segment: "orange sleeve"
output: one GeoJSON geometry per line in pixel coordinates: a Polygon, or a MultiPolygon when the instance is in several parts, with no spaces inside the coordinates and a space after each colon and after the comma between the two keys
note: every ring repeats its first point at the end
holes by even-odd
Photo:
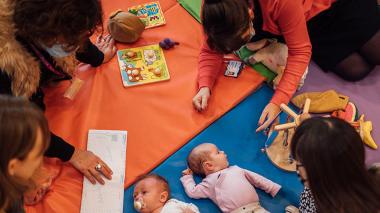
{"type": "Polygon", "coordinates": [[[199,89],[203,87],[209,87],[211,91],[214,84],[220,70],[221,70],[223,62],[223,54],[221,54],[215,51],[210,49],[210,48],[204,40],[199,57],[198,68],[198,87],[199,89]]]}
{"type": "Polygon", "coordinates": [[[289,0],[280,0],[278,3],[273,14],[273,18],[278,25],[288,47],[288,57],[287,62],[282,79],[281,79],[277,88],[270,102],[279,105],[283,103],[287,104],[295,92],[302,77],[310,61],[311,55],[311,49],[312,49],[305,20],[303,8],[301,1],[289,0]]]}

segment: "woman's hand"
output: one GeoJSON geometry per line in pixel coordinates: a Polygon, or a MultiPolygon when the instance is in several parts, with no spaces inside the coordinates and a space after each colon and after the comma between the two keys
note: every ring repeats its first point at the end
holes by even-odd
{"type": "Polygon", "coordinates": [[[194,97],[193,100],[193,105],[195,109],[199,111],[203,111],[207,108],[208,100],[210,96],[210,89],[207,87],[202,87],[194,97]]]}
{"type": "Polygon", "coordinates": [[[80,171],[92,184],[96,184],[96,181],[103,185],[105,183],[101,176],[102,175],[111,181],[113,172],[112,171],[105,162],[104,162],[97,156],[90,151],[86,151],[78,149],[75,149],[74,153],[69,162],[73,165],[73,167],[80,171]],[[98,164],[100,164],[100,168],[96,169],[96,168],[98,164]]]}
{"type": "Polygon", "coordinates": [[[112,59],[112,58],[115,54],[117,50],[114,39],[109,35],[104,36],[100,35],[97,39],[95,44],[102,53],[103,51],[104,56],[103,63],[106,63],[112,59]]]}
{"type": "Polygon", "coordinates": [[[261,131],[267,128],[275,119],[280,112],[281,110],[279,106],[275,104],[271,103],[269,103],[264,109],[259,119],[258,123],[259,127],[256,129],[256,133],[257,132],[261,131]]]}

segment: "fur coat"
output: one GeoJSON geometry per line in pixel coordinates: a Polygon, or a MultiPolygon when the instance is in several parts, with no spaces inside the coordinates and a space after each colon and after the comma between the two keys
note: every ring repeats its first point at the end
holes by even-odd
{"type": "MultiPolygon", "coordinates": [[[[5,72],[11,79],[11,86],[12,94],[16,96],[21,96],[29,98],[35,93],[40,85],[40,79],[41,73],[39,60],[32,54],[26,50],[21,43],[16,40],[17,29],[13,20],[14,4],[14,0],[0,0],[0,68],[1,72],[5,72]]],[[[72,75],[78,62],[75,58],[75,54],[74,54],[64,58],[54,58],[54,61],[57,66],[61,67],[63,71],[70,75],[72,75]]]]}

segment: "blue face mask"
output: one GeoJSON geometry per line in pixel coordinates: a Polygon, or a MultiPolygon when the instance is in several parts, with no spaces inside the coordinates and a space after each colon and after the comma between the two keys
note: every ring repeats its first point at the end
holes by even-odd
{"type": "Polygon", "coordinates": [[[61,44],[55,44],[51,47],[46,47],[46,46],[42,44],[42,46],[46,52],[48,52],[50,56],[58,58],[60,58],[68,56],[74,52],[76,50],[68,52],[63,49],[63,45],[61,44]]]}

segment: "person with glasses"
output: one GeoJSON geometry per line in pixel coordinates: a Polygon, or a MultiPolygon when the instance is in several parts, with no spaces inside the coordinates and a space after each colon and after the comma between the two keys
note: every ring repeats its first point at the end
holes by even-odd
{"type": "MultiPolygon", "coordinates": [[[[296,130],[291,143],[291,152],[296,161],[298,175],[305,188],[301,195],[299,212],[353,212],[380,212],[380,176],[368,171],[365,164],[365,154],[364,145],[359,135],[354,128],[350,124],[343,120],[336,118],[315,117],[303,121],[296,130]]],[[[297,212],[298,210],[293,211],[287,208],[287,212],[297,212]]]]}

